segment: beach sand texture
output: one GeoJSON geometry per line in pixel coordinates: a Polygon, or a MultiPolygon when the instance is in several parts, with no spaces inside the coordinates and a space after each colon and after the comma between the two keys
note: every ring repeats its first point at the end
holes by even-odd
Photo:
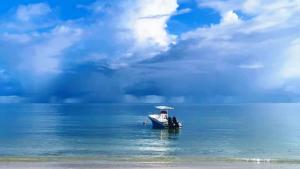
{"type": "Polygon", "coordinates": [[[86,161],[82,162],[0,162],[0,169],[24,169],[22,168],[31,169],[100,169],[104,168],[111,169],[118,169],[147,168],[154,169],[158,168],[165,169],[169,169],[173,168],[180,169],[240,169],[300,169],[300,164],[286,163],[265,163],[243,162],[192,162],[186,163],[182,162],[180,163],[158,162],[122,162],[100,161],[86,161]]]}

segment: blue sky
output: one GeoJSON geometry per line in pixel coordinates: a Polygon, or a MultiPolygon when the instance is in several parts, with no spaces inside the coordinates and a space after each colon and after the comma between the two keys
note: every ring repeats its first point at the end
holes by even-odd
{"type": "Polygon", "coordinates": [[[300,2],[296,0],[287,1],[275,0],[127,0],[64,0],[43,1],[35,0],[13,0],[0,3],[0,103],[29,102],[69,103],[88,102],[157,103],[238,103],[261,102],[300,102],[300,33],[299,26],[300,2]]]}

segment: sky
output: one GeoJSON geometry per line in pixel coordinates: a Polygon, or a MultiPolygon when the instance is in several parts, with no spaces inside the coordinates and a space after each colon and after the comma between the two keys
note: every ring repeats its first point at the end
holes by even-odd
{"type": "Polygon", "coordinates": [[[1,2],[0,9],[0,103],[205,103],[212,104],[284,102],[300,102],[300,0],[154,0],[48,0],[11,0],[1,2]]]}

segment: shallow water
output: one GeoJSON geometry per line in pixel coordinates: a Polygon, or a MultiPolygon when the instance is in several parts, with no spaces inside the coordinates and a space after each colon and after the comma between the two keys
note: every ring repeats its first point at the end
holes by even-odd
{"type": "Polygon", "coordinates": [[[154,110],[153,105],[91,104],[67,104],[63,105],[45,104],[9,104],[0,106],[0,158],[4,159],[13,157],[24,158],[50,157],[81,158],[99,158],[146,159],[150,158],[155,159],[203,159],[222,160],[267,161],[273,160],[282,161],[300,161],[300,104],[258,104],[236,105],[173,105],[176,109],[170,113],[183,122],[184,127],[178,132],[163,130],[152,129],[150,123],[145,126],[141,124],[149,113],[154,110]]]}

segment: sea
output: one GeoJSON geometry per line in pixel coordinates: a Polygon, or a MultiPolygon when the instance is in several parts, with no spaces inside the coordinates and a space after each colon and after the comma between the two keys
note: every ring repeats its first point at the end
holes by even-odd
{"type": "Polygon", "coordinates": [[[0,104],[0,161],[15,159],[41,159],[45,160],[58,159],[79,159],[86,160],[91,159],[145,160],[212,160],[271,162],[300,162],[300,104],[281,104],[240,104],[218,105],[184,104],[169,104],[176,109],[169,112],[169,116],[176,116],[178,120],[182,122],[183,126],[180,130],[153,129],[151,123],[147,117],[149,113],[157,112],[153,104],[0,104]]]}

